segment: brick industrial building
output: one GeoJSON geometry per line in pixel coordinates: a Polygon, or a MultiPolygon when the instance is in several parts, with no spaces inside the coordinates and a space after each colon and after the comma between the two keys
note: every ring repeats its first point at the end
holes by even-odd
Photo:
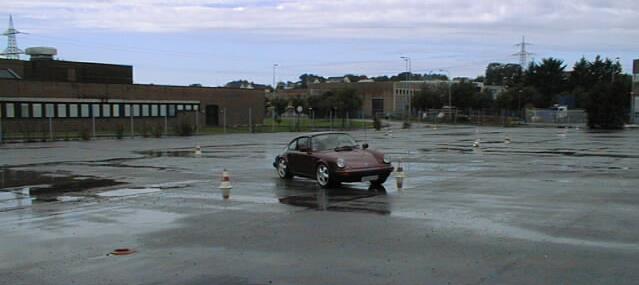
{"type": "MultiPolygon", "coordinates": [[[[409,81],[363,81],[351,83],[349,82],[330,82],[309,84],[307,96],[318,96],[330,91],[334,91],[343,88],[351,88],[355,89],[358,95],[362,97],[363,102],[360,115],[369,118],[374,115],[381,116],[401,116],[409,112],[409,107],[415,115],[417,111],[416,107],[409,104],[411,98],[423,90],[425,86],[440,86],[447,88],[450,84],[459,82],[460,81],[430,80],[413,80],[409,81]]],[[[479,90],[483,88],[482,84],[474,83],[479,90]]]]}
{"type": "Polygon", "coordinates": [[[76,131],[90,127],[98,132],[105,132],[124,127],[128,132],[131,128],[137,133],[146,132],[148,128],[162,128],[171,130],[185,121],[197,128],[227,125],[244,125],[261,123],[264,115],[264,90],[246,89],[133,84],[132,66],[95,63],[75,62],[53,60],[49,50],[45,49],[44,56],[31,54],[31,61],[0,59],[0,115],[3,133],[8,134],[19,132],[42,132],[51,127],[58,133],[76,131]]]}

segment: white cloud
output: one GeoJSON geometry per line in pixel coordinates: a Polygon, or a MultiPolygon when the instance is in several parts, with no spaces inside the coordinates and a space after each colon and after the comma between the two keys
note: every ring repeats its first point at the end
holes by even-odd
{"type": "Polygon", "coordinates": [[[590,1],[572,0],[562,1],[540,0],[526,1],[510,0],[462,1],[386,0],[372,1],[350,0],[328,1],[312,1],[290,0],[281,1],[239,0],[235,1],[223,0],[212,1],[198,0],[179,1],[175,0],[114,0],[92,1],[68,0],[53,1],[41,0],[24,0],[5,3],[3,8],[18,14],[22,17],[47,18],[53,26],[69,25],[74,27],[147,32],[157,32],[217,29],[229,29],[278,34],[306,34],[310,32],[329,31],[320,34],[338,37],[352,36],[374,38],[401,37],[419,32],[425,36],[452,33],[468,34],[485,32],[490,33],[523,29],[540,32],[554,33],[564,31],[607,31],[611,29],[634,32],[639,16],[639,5],[634,1],[590,1]]]}
{"type": "MultiPolygon", "coordinates": [[[[319,41],[337,39],[341,41],[364,40],[391,45],[399,41],[398,49],[389,56],[395,59],[407,43],[416,47],[423,54],[432,51],[424,49],[424,43],[449,48],[469,56],[457,60],[467,62],[498,53],[506,56],[515,50],[512,44],[524,34],[537,45],[532,47],[539,57],[550,56],[559,51],[582,55],[609,49],[633,53],[639,45],[639,31],[637,27],[639,16],[639,5],[633,0],[453,0],[445,1],[423,0],[207,0],[22,0],[3,3],[3,10],[14,13],[22,29],[50,34],[79,29],[93,30],[98,29],[121,32],[161,33],[170,32],[199,33],[209,31],[258,35],[274,39],[311,39],[319,41]],[[502,50],[497,51],[491,47],[499,46],[502,50]]],[[[460,65],[452,60],[442,60],[437,66],[460,65]]],[[[373,66],[361,71],[379,70],[383,72],[383,67],[373,66]]],[[[338,68],[342,70],[353,67],[338,68]]]]}

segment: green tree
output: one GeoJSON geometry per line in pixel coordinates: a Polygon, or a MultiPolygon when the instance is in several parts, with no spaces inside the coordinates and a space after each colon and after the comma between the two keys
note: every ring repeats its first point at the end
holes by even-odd
{"type": "Polygon", "coordinates": [[[424,85],[420,92],[417,92],[412,98],[412,104],[413,108],[424,111],[430,109],[439,109],[443,107],[443,103],[444,101],[443,97],[447,95],[447,88],[448,88],[446,84],[439,84],[435,85],[424,85]]]}
{"type": "Polygon", "coordinates": [[[525,74],[526,85],[533,87],[540,93],[540,97],[536,98],[531,102],[537,107],[548,107],[558,102],[558,94],[564,91],[567,91],[567,78],[564,72],[566,66],[562,60],[556,59],[551,57],[542,60],[541,64],[537,65],[534,62],[530,64],[528,69],[525,74]]]}
{"type": "Polygon", "coordinates": [[[508,83],[512,83],[513,80],[521,76],[522,70],[521,66],[517,64],[507,64],[495,63],[491,63],[486,67],[485,77],[483,82],[487,85],[507,85],[508,83]]]}
{"type": "Polygon", "coordinates": [[[270,103],[274,108],[275,114],[279,116],[285,112],[289,102],[288,101],[288,100],[282,97],[275,97],[270,99],[270,103]]]}
{"type": "Polygon", "coordinates": [[[626,90],[623,81],[619,80],[612,82],[601,80],[593,86],[589,93],[586,108],[588,115],[588,127],[598,129],[622,129],[624,126],[624,121],[627,108],[627,103],[626,90]]]}
{"type": "Polygon", "coordinates": [[[471,81],[462,81],[451,85],[452,105],[461,110],[470,109],[476,106],[477,98],[476,94],[480,93],[478,89],[471,81]]]}
{"type": "Polygon", "coordinates": [[[340,112],[342,117],[342,127],[345,127],[346,114],[349,114],[352,118],[358,110],[360,110],[363,102],[362,98],[357,94],[357,90],[353,88],[341,88],[336,91],[334,100],[333,101],[333,107],[335,108],[336,112],[340,112]]]}
{"type": "Polygon", "coordinates": [[[570,75],[569,82],[569,87],[573,90],[577,88],[588,89],[592,87],[596,83],[594,75],[591,72],[591,63],[587,61],[583,56],[578,62],[576,62],[570,75]]]}
{"type": "Polygon", "coordinates": [[[491,94],[487,92],[478,92],[480,93],[476,93],[476,99],[473,108],[482,110],[493,109],[494,109],[495,105],[495,101],[493,98],[492,94],[491,94]]]}
{"type": "Polygon", "coordinates": [[[327,80],[323,77],[318,75],[312,74],[305,74],[307,73],[300,75],[299,78],[300,79],[299,84],[300,88],[307,88],[309,84],[311,84],[315,82],[315,81],[324,82],[327,80]]]}

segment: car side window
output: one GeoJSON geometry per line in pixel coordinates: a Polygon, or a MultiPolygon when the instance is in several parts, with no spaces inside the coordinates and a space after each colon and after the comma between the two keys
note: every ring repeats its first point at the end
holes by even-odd
{"type": "Polygon", "coordinates": [[[301,146],[306,147],[307,150],[308,148],[309,142],[309,138],[307,137],[303,137],[296,140],[298,141],[297,146],[297,150],[301,150],[300,149],[301,146]]]}
{"type": "Polygon", "coordinates": [[[288,150],[293,151],[297,149],[297,140],[293,140],[288,146],[288,150]]]}

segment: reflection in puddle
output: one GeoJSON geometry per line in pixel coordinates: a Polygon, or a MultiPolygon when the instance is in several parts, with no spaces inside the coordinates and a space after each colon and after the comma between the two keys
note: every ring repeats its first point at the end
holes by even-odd
{"type": "Polygon", "coordinates": [[[147,194],[161,191],[161,189],[159,188],[124,188],[126,189],[121,189],[103,192],[97,194],[98,196],[103,197],[118,197],[133,196],[143,194],[147,194]]]}
{"type": "Polygon", "coordinates": [[[328,189],[319,188],[315,191],[311,193],[302,193],[295,195],[289,195],[278,199],[280,203],[298,207],[302,207],[324,211],[357,212],[372,213],[384,215],[390,214],[390,209],[388,199],[385,188],[383,186],[365,190],[346,188],[328,189]]]}
{"type": "Polygon", "coordinates": [[[148,157],[199,157],[202,155],[196,155],[195,151],[193,150],[175,150],[171,151],[145,151],[137,152],[144,155],[148,157]]]}
{"type": "MultiPolygon", "coordinates": [[[[208,149],[203,146],[201,149],[201,153],[196,153],[195,148],[191,149],[180,149],[158,150],[152,150],[136,152],[150,158],[169,157],[174,157],[197,158],[203,157],[208,158],[246,158],[247,153],[251,154],[258,157],[263,157],[265,152],[261,149],[239,149],[235,150],[231,149],[208,149]]],[[[215,146],[211,147],[215,148],[215,146]]]]}
{"type": "Polygon", "coordinates": [[[30,188],[29,195],[34,196],[39,201],[58,201],[57,197],[64,193],[79,192],[91,189],[124,184],[123,182],[119,182],[112,179],[105,179],[88,176],[73,176],[62,173],[42,173],[33,171],[19,170],[14,170],[3,167],[0,171],[0,189],[24,187],[28,186],[30,188]]]}
{"type": "Polygon", "coordinates": [[[35,200],[30,195],[30,189],[27,187],[21,189],[8,192],[0,192],[0,211],[10,210],[24,208],[32,205],[32,200],[35,200]]]}

